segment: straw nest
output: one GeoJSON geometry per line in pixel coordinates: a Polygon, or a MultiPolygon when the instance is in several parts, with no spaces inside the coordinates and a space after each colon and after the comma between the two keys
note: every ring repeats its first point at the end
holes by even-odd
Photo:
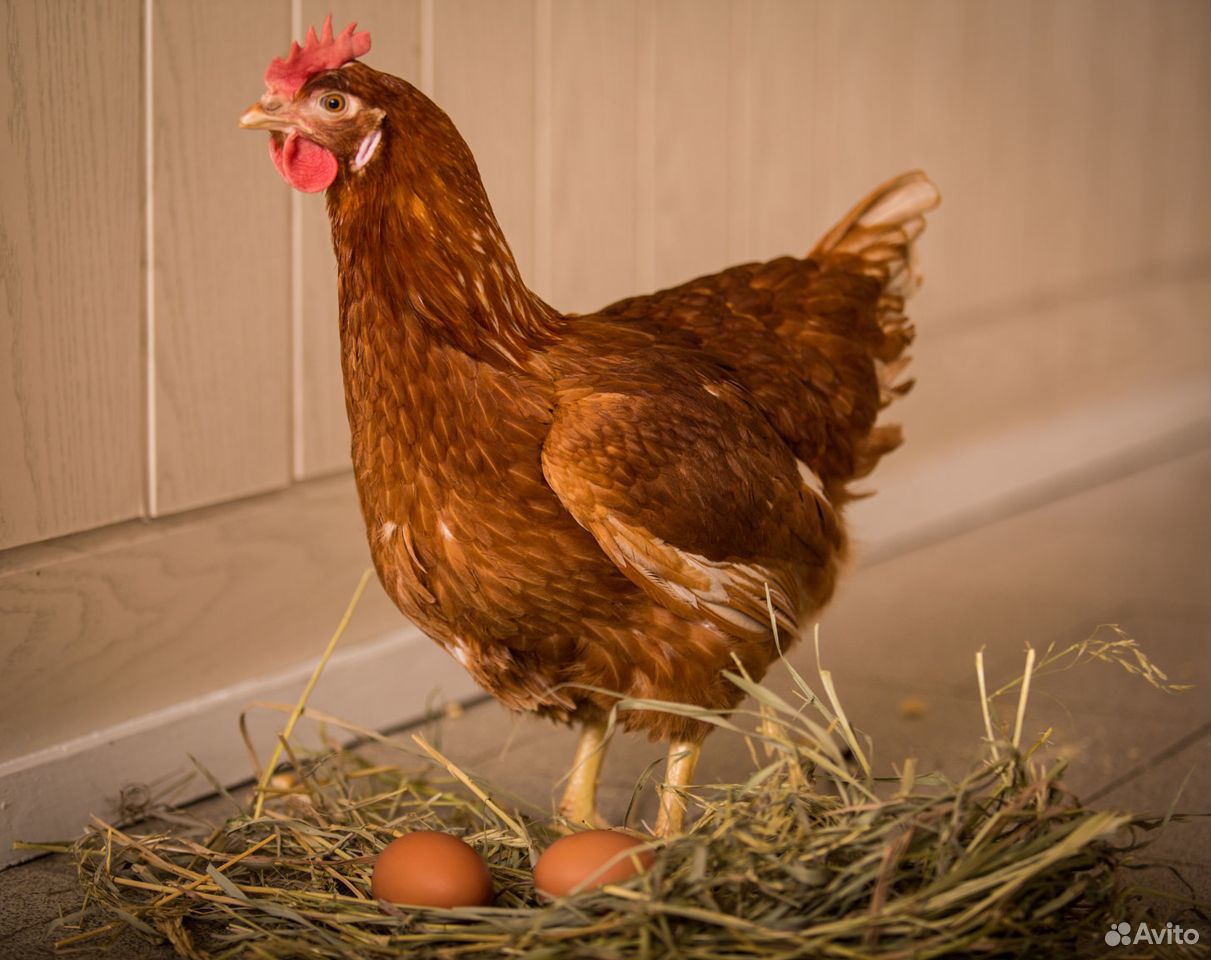
{"type": "MultiPolygon", "coordinates": [[[[138,832],[96,819],[71,847],[85,895],[85,909],[58,922],[59,950],[91,950],[130,928],[169,943],[186,958],[580,957],[680,957],[692,960],[750,957],[1067,957],[1110,954],[1104,939],[1110,920],[1147,919],[1149,909],[1124,881],[1124,867],[1138,866],[1141,841],[1160,821],[1083,807],[1062,785],[1063,764],[1043,766],[1036,745],[1020,744],[1031,677],[1094,659],[1117,663],[1160,689],[1177,690],[1122,633],[1110,628],[1067,650],[1029,651],[1023,677],[989,693],[979,655],[976,666],[984,705],[984,759],[960,781],[918,774],[910,760],[890,779],[872,775],[867,745],[848,722],[827,670],[819,673],[821,696],[794,670],[794,703],[734,674],[756,706],[723,717],[684,705],[621,700],[617,710],[660,708],[702,716],[743,743],[754,763],[746,782],[695,787],[689,798],[700,812],[688,833],[660,846],[651,871],[625,884],[551,903],[535,898],[531,866],[562,825],[548,817],[526,815],[420,738],[398,742],[296,705],[286,729],[303,715],[400,748],[402,766],[376,764],[338,745],[305,750],[285,735],[271,760],[242,812],[219,827],[201,823],[182,810],[159,810],[156,832],[138,832]],[[369,883],[375,856],[395,835],[435,827],[461,836],[489,862],[497,891],[493,907],[452,910],[394,907],[372,900],[369,883]]],[[[1163,946],[1143,955],[1187,956],[1202,948],[1163,946]]]]}

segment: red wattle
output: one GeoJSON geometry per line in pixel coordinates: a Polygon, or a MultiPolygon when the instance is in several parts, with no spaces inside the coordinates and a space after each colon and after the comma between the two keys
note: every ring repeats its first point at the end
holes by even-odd
{"type": "Polygon", "coordinates": [[[325,148],[299,135],[296,131],[292,131],[287,137],[283,145],[279,146],[276,137],[271,136],[269,143],[271,157],[277,170],[290,186],[307,193],[317,193],[326,189],[334,180],[338,171],[338,164],[334,155],[325,148]]]}

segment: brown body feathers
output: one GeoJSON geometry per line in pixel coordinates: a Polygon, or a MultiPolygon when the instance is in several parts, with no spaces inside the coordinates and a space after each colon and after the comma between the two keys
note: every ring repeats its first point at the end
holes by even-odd
{"type": "MultiPolygon", "coordinates": [[[[901,310],[913,285],[908,248],[938,196],[923,174],[908,174],[878,189],[807,257],[740,266],[585,316],[562,316],[527,290],[489,206],[472,157],[448,118],[412,86],[358,63],[312,77],[304,90],[344,90],[382,130],[374,159],[355,170],[349,159],[368,135],[355,116],[320,142],[341,160],[328,200],[340,273],[341,342],[354,467],[373,558],[385,589],[407,615],[465,665],[479,683],[510,707],[566,720],[599,718],[614,702],[604,691],[726,709],[736,705],[737,691],[721,674],[739,663],[758,679],[777,655],[767,609],[767,586],[784,645],[827,603],[847,547],[841,513],[848,481],[867,472],[899,440],[896,429],[876,426],[878,412],[902,387],[896,382],[912,332],[901,310]]],[[[662,713],[625,713],[620,722],[659,737],[697,738],[707,729],[700,722],[662,713]]]]}

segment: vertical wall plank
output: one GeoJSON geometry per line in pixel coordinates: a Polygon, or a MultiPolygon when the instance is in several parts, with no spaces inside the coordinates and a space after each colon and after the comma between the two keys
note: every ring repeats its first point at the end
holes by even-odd
{"type": "Polygon", "coordinates": [[[753,116],[754,159],[751,167],[755,254],[805,253],[829,226],[878,183],[917,164],[911,107],[917,76],[913,68],[919,6],[883,0],[858,4],[827,0],[805,3],[764,0],[754,5],[752,26],[753,116]]]}
{"type": "Polygon", "coordinates": [[[786,254],[803,255],[824,227],[821,216],[811,209],[809,189],[821,161],[813,150],[812,123],[817,92],[811,50],[819,6],[794,0],[764,0],[753,5],[750,32],[752,56],[750,98],[749,228],[752,257],[763,260],[786,254]]]}
{"type": "Polygon", "coordinates": [[[1152,143],[1154,150],[1148,183],[1154,207],[1153,229],[1140,255],[1154,263],[1204,261],[1211,252],[1211,146],[1211,6],[1202,0],[1176,0],[1151,6],[1156,22],[1152,40],[1155,44],[1152,143]]]}
{"type": "Polygon", "coordinates": [[[1031,185],[1036,217],[1032,255],[1028,267],[1034,287],[1054,292],[1075,287],[1089,274],[1090,265],[1084,242],[1086,235],[1082,217],[1086,210],[1088,170],[1094,161],[1092,105],[1096,96],[1091,88],[1093,45],[1101,40],[1099,5],[1093,0],[1074,0],[1060,4],[1037,0],[1031,4],[1033,58],[1031,62],[1033,117],[1031,128],[1033,149],[1031,185]]]}
{"type": "Polygon", "coordinates": [[[840,139],[840,114],[844,107],[844,92],[841,88],[845,54],[841,32],[841,4],[836,0],[816,0],[807,5],[812,14],[811,32],[805,43],[803,58],[809,62],[810,85],[805,93],[803,107],[810,118],[806,142],[812,158],[812,175],[806,185],[806,201],[816,235],[822,234],[839,216],[845,203],[850,203],[859,181],[849,184],[842,182],[846,161],[846,146],[840,139]]]}
{"type": "Polygon", "coordinates": [[[1154,71],[1158,65],[1152,38],[1159,5],[1119,0],[1101,6],[1102,20],[1093,47],[1093,73],[1088,82],[1094,94],[1093,160],[1084,174],[1085,207],[1083,244],[1087,250],[1091,274],[1108,280],[1141,269],[1140,255],[1154,248],[1140,239],[1149,234],[1149,218],[1159,183],[1152,168],[1156,160],[1150,127],[1157,85],[1154,71]]]}
{"type": "Polygon", "coordinates": [[[905,69],[910,49],[905,41],[909,34],[912,9],[896,0],[873,0],[863,3],[842,2],[829,3],[833,49],[826,54],[834,58],[831,94],[835,105],[831,124],[832,136],[823,141],[832,157],[831,176],[839,192],[831,195],[832,211],[825,216],[828,226],[876,185],[901,172],[908,164],[907,150],[911,118],[905,105],[911,102],[913,75],[905,69]]]}
{"type": "Polygon", "coordinates": [[[449,114],[472,149],[496,215],[526,280],[532,278],[534,263],[534,234],[535,24],[533,0],[444,0],[436,5],[434,28],[434,100],[449,114]]]}
{"type": "Polygon", "coordinates": [[[728,244],[729,88],[727,67],[730,50],[731,9],[727,0],[660,0],[654,4],[655,116],[655,283],[660,288],[727,266],[728,244]]]}
{"type": "Polygon", "coordinates": [[[911,76],[911,94],[904,106],[912,120],[907,131],[909,166],[925,170],[939,187],[944,201],[939,211],[930,219],[920,261],[927,281],[913,303],[913,314],[924,319],[920,325],[923,342],[945,323],[945,318],[958,312],[969,285],[955,268],[966,253],[964,212],[969,206],[964,196],[973,192],[967,181],[969,141],[965,125],[967,93],[963,80],[967,0],[921,0],[913,4],[909,36],[905,37],[905,68],[911,76]]]}
{"type": "Polygon", "coordinates": [[[141,209],[137,144],[140,140],[140,2],[127,1],[78,7],[63,4],[9,3],[1,12],[8,64],[0,78],[0,109],[4,113],[5,135],[0,140],[0,360],[0,549],[137,516],[142,497],[141,334],[141,209]]]}
{"type": "Polygon", "coordinates": [[[872,188],[905,166],[907,111],[892,105],[904,104],[911,95],[911,77],[903,68],[911,60],[904,39],[904,15],[900,5],[885,2],[851,3],[826,0],[812,4],[816,20],[802,42],[811,65],[811,85],[805,96],[805,108],[811,118],[810,140],[814,174],[807,186],[808,205],[812,213],[810,228],[806,224],[798,252],[806,252],[816,239],[872,188]]]}
{"type": "MultiPolygon", "coordinates": [[[[835,0],[818,0],[796,12],[798,55],[807,65],[792,67],[791,83],[802,84],[798,111],[808,127],[799,134],[800,147],[808,152],[804,185],[797,190],[807,214],[792,250],[804,254],[826,230],[877,184],[914,165],[910,155],[911,104],[914,84],[911,10],[890,0],[856,4],[835,0]]],[[[784,36],[780,41],[788,61],[796,55],[784,36]]],[[[776,23],[765,29],[776,32],[776,23]]],[[[788,13],[780,18],[791,23],[788,13]]]]}
{"type": "Polygon", "coordinates": [[[158,512],[170,512],[284,486],[290,482],[289,198],[268,157],[264,135],[236,128],[239,113],[264,92],[263,73],[273,51],[284,53],[291,33],[288,0],[250,5],[230,0],[204,5],[155,0],[153,11],[154,220],[155,438],[158,512]]]}
{"type": "Polygon", "coordinates": [[[646,293],[655,289],[656,210],[657,206],[655,169],[656,163],[656,10],[652,3],[640,2],[636,14],[636,59],[635,146],[636,182],[635,229],[635,270],[637,293],[646,293]]]}
{"type": "MultiPolygon", "coordinates": [[[[323,196],[298,196],[292,207],[301,221],[301,256],[294,288],[300,292],[296,334],[302,337],[301,382],[293,392],[299,405],[293,412],[302,427],[294,432],[302,446],[295,459],[300,478],[313,477],[349,468],[349,434],[340,366],[336,268],[323,196]]],[[[330,10],[337,30],[353,20],[372,35],[373,48],[363,59],[369,65],[420,86],[421,37],[419,0],[366,0],[334,6],[325,0],[302,0],[302,33],[309,24],[319,25],[330,10]]],[[[289,33],[282,40],[283,53],[288,47],[289,33]]],[[[275,189],[289,191],[285,183],[277,183],[275,189]]]]}
{"type": "MultiPolygon", "coordinates": [[[[1050,256],[1042,240],[1049,227],[1028,202],[1040,179],[1051,175],[1045,162],[1040,169],[1038,152],[1032,137],[1025,135],[1039,111],[1032,99],[1033,56],[1050,48],[1037,45],[1031,6],[982,0],[965,5],[962,68],[950,80],[962,93],[958,125],[962,138],[963,170],[957,171],[956,200],[962,244],[951,249],[959,258],[952,268],[961,285],[954,292],[954,307],[961,311],[978,304],[1020,303],[1030,292],[1041,257],[1050,256]],[[1038,242],[1023,242],[1033,235],[1038,242]]],[[[1078,42],[1066,31],[1060,47],[1071,60],[1074,74],[1088,62],[1083,55],[1069,49],[1078,42]]],[[[1066,145],[1074,159],[1086,149],[1088,131],[1081,131],[1066,145]]],[[[1080,197],[1067,197],[1073,217],[1082,206],[1080,197]]],[[[1064,238],[1074,251],[1082,245],[1076,232],[1064,238]]],[[[1072,184],[1079,185],[1082,175],[1072,170],[1072,184]]]]}
{"type": "Polygon", "coordinates": [[[635,263],[636,211],[636,117],[637,76],[636,3],[632,0],[577,0],[553,5],[552,40],[551,186],[553,283],[551,300],[559,309],[584,313],[637,292],[635,263]]]}
{"type": "Polygon", "coordinates": [[[753,47],[753,27],[755,0],[730,0],[730,13],[728,65],[728,108],[726,125],[728,146],[727,211],[727,259],[729,263],[748,262],[752,260],[753,238],[753,115],[755,107],[753,93],[756,53],[753,47]]]}

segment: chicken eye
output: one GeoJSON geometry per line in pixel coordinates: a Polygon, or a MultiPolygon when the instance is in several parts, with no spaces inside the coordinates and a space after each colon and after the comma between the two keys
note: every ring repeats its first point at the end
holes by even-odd
{"type": "Polygon", "coordinates": [[[346,103],[345,98],[339,94],[328,94],[322,98],[321,103],[325,110],[332,113],[338,113],[344,110],[346,103]]]}

